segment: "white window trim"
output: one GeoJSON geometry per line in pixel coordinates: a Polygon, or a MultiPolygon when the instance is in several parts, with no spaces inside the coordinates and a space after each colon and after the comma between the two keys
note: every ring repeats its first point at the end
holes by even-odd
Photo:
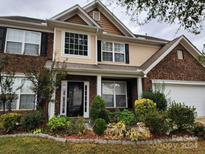
{"type": "Polygon", "coordinates": [[[118,51],[115,51],[115,44],[120,44],[124,45],[124,48],[125,48],[125,43],[118,42],[108,41],[103,41],[103,39],[101,44],[106,43],[107,42],[112,43],[112,51],[107,51],[103,50],[103,45],[101,45],[101,56],[102,58],[101,58],[103,62],[109,62],[116,63],[125,64],[126,63],[126,59],[125,61],[126,57],[126,56],[125,52],[126,53],[124,49],[124,51],[124,53],[118,51]],[[124,62],[119,62],[115,61],[115,53],[124,54],[124,62]],[[104,53],[112,53],[112,61],[107,61],[103,59],[103,52],[104,53]]]}
{"type": "MultiPolygon", "coordinates": [[[[26,41],[25,37],[26,39],[26,32],[31,32],[33,31],[25,30],[18,29],[12,28],[7,28],[7,32],[9,30],[18,30],[23,32],[23,40],[21,41],[10,41],[11,42],[15,42],[22,43],[22,47],[21,54],[13,53],[9,53],[9,54],[23,55],[27,55],[27,54],[24,53],[25,45],[26,41]]],[[[41,43],[42,33],[41,32],[37,32],[35,31],[33,32],[40,33],[40,43],[39,44],[35,44],[35,45],[39,45],[39,48],[38,55],[29,55],[27,56],[40,56],[41,47],[41,43]]],[[[7,43],[9,40],[8,39],[8,33],[6,33],[6,37],[4,49],[4,53],[8,53],[7,51],[7,43]]]]}
{"type": "Polygon", "coordinates": [[[118,83],[124,83],[125,85],[125,90],[126,102],[126,106],[124,107],[117,107],[116,102],[116,96],[115,85],[113,90],[114,102],[114,106],[112,107],[105,107],[108,109],[123,108],[128,108],[128,104],[127,93],[127,82],[125,81],[116,81],[106,80],[102,80],[102,91],[101,89],[102,93],[103,96],[103,83],[115,83],[113,84],[118,83]]]}
{"type": "MultiPolygon", "coordinates": [[[[35,105],[33,109],[20,109],[20,96],[23,95],[34,95],[36,94],[34,92],[30,92],[26,93],[28,92],[25,93],[21,92],[21,89],[18,89],[16,92],[16,94],[18,98],[16,100],[16,109],[12,109],[12,111],[27,111],[36,110],[36,106],[37,98],[35,95],[35,102],[34,106],[35,105]]],[[[15,78],[21,78],[20,82],[22,83],[22,79],[23,80],[27,78],[23,75],[15,75],[15,78]]],[[[1,112],[3,110],[1,109],[0,109],[1,112]]],[[[1,90],[0,92],[1,94],[1,90]]]]}
{"type": "Polygon", "coordinates": [[[62,34],[61,39],[61,50],[62,48],[61,55],[62,57],[71,58],[87,59],[90,59],[91,57],[91,36],[90,34],[76,31],[68,30],[70,31],[66,30],[62,30],[61,33],[62,34]],[[69,54],[65,54],[65,34],[66,32],[70,33],[74,33],[78,34],[87,35],[88,41],[87,39],[88,43],[88,48],[87,55],[81,55],[69,54]]]}

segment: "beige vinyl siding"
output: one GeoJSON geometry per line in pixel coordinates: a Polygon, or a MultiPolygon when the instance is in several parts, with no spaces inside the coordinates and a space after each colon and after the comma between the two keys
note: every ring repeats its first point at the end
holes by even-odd
{"type": "Polygon", "coordinates": [[[96,64],[96,56],[97,46],[96,42],[97,42],[96,38],[97,38],[95,34],[88,34],[87,33],[88,37],[88,56],[82,56],[68,55],[64,55],[64,34],[66,31],[69,32],[80,33],[87,34],[86,33],[81,32],[77,32],[65,29],[56,28],[55,30],[54,45],[54,56],[56,61],[59,62],[77,63],[94,64],[96,64]]]}

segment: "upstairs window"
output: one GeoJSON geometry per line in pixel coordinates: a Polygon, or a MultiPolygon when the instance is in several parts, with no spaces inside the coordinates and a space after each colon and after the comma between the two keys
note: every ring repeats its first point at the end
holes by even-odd
{"type": "Polygon", "coordinates": [[[102,60],[105,61],[116,62],[125,63],[125,44],[120,43],[106,42],[102,42],[102,60]]]}
{"type": "Polygon", "coordinates": [[[83,34],[79,34],[67,32],[65,33],[65,37],[64,54],[78,55],[83,56],[88,56],[88,36],[83,34]]]}
{"type": "Polygon", "coordinates": [[[6,46],[5,51],[6,53],[15,54],[22,54],[35,56],[39,55],[40,51],[41,37],[41,33],[39,32],[28,31],[22,30],[12,29],[8,28],[7,31],[6,42],[6,46]]]}

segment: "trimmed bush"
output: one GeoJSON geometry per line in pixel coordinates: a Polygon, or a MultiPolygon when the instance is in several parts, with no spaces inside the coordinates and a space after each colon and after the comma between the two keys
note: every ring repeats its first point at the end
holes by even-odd
{"type": "Polygon", "coordinates": [[[29,130],[29,131],[39,127],[43,122],[43,116],[42,112],[38,111],[36,111],[28,113],[24,118],[23,116],[22,122],[22,126],[25,130],[29,130]]]}
{"type": "Polygon", "coordinates": [[[104,119],[108,124],[109,120],[108,114],[105,108],[105,102],[100,96],[96,96],[93,100],[90,113],[91,118],[91,122],[94,123],[95,120],[99,118],[100,118],[104,119]]]}
{"type": "Polygon", "coordinates": [[[150,92],[144,92],[142,96],[142,98],[150,99],[151,100],[156,103],[157,110],[160,111],[165,111],[167,108],[167,103],[166,96],[162,93],[157,91],[155,92],[148,91],[150,92]]]}
{"type": "Polygon", "coordinates": [[[71,126],[69,127],[70,133],[79,135],[83,135],[84,134],[86,129],[85,128],[85,122],[84,118],[79,117],[76,119],[77,118],[73,118],[71,121],[71,126]]]}
{"type": "Polygon", "coordinates": [[[119,121],[121,121],[125,124],[129,126],[135,125],[136,123],[136,119],[135,114],[131,111],[124,109],[126,110],[124,110],[121,112],[119,112],[119,121]]]}
{"type": "Polygon", "coordinates": [[[157,135],[162,135],[168,133],[169,129],[170,131],[168,120],[167,121],[165,113],[154,112],[152,113],[147,114],[147,115],[145,119],[145,124],[148,128],[149,127],[150,130],[152,134],[157,135]]]}
{"type": "Polygon", "coordinates": [[[199,122],[195,122],[197,123],[194,123],[194,126],[192,132],[193,130],[194,135],[198,136],[199,137],[204,137],[205,133],[205,128],[203,124],[199,122]]]}
{"type": "Polygon", "coordinates": [[[175,129],[180,130],[184,130],[189,129],[194,125],[195,115],[195,110],[197,110],[193,107],[188,106],[183,103],[178,103],[174,102],[172,103],[171,103],[167,111],[167,114],[168,118],[172,120],[173,124],[174,125],[178,128],[175,129]]]}
{"type": "Polygon", "coordinates": [[[98,119],[96,119],[94,123],[93,130],[95,133],[96,134],[99,136],[103,135],[105,130],[106,130],[107,126],[107,124],[105,120],[100,118],[98,119]]]}
{"type": "Polygon", "coordinates": [[[69,128],[71,125],[70,119],[67,117],[62,116],[60,117],[53,116],[49,121],[48,124],[48,126],[52,132],[62,131],[68,129],[69,129],[69,128]]]}
{"type": "Polygon", "coordinates": [[[119,116],[120,112],[114,112],[108,111],[109,122],[111,123],[115,123],[119,122],[119,116]]]}
{"type": "Polygon", "coordinates": [[[21,114],[15,113],[6,113],[8,114],[4,114],[0,116],[0,121],[1,121],[0,123],[2,123],[1,125],[3,126],[0,126],[4,129],[2,130],[8,132],[15,131],[17,129],[20,123],[21,118],[21,114]]]}
{"type": "Polygon", "coordinates": [[[135,112],[137,120],[137,121],[144,122],[146,115],[153,112],[156,112],[156,102],[155,104],[152,100],[148,99],[138,99],[140,100],[136,100],[135,103],[135,112]]]}

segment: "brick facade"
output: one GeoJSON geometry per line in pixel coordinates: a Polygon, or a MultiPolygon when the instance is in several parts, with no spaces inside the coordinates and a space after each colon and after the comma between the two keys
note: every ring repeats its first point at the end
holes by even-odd
{"type": "Polygon", "coordinates": [[[48,45],[47,56],[45,57],[41,56],[37,56],[21,55],[14,54],[0,53],[0,58],[2,58],[7,57],[8,61],[8,67],[7,65],[6,69],[12,71],[14,68],[16,73],[22,73],[26,72],[27,68],[28,70],[30,66],[33,67],[35,67],[37,69],[44,66],[47,60],[52,60],[53,48],[53,35],[54,34],[50,33],[48,35],[48,45]]]}
{"type": "Polygon", "coordinates": [[[148,73],[146,78],[143,79],[144,90],[150,90],[152,85],[151,80],[153,79],[172,80],[176,80],[195,81],[205,81],[205,68],[180,44],[172,51],[159,63],[148,73]],[[177,56],[177,50],[182,50],[183,52],[183,60],[178,59],[177,56]]]}

